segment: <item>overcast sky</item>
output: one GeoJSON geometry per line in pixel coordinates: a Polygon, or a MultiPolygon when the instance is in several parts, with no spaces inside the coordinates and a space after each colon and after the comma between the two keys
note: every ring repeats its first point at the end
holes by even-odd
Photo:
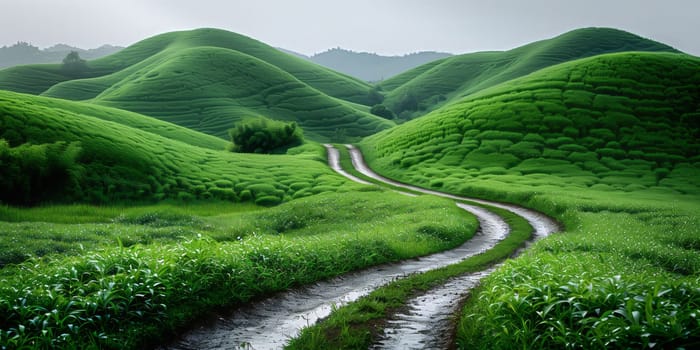
{"type": "Polygon", "coordinates": [[[40,47],[61,43],[87,48],[108,44],[126,46],[159,33],[203,27],[216,27],[247,35],[271,45],[307,54],[317,53],[333,47],[391,55],[422,51],[441,51],[455,53],[510,49],[526,43],[555,36],[575,28],[595,26],[618,28],[668,44],[685,52],[700,56],[700,1],[696,0],[560,0],[425,0],[213,0],[0,0],[0,46],[26,41],[40,47]]]}

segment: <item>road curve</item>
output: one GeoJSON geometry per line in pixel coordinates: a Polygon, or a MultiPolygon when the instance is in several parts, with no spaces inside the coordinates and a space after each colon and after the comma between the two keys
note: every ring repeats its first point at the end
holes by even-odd
{"type": "MultiPolygon", "coordinates": [[[[462,245],[454,249],[411,260],[378,266],[355,272],[300,288],[295,288],[249,304],[232,311],[231,316],[223,317],[209,324],[182,335],[178,341],[162,348],[170,349],[280,349],[305,326],[313,324],[319,319],[329,315],[334,305],[339,306],[358,299],[375,289],[407,274],[426,271],[456,263],[469,257],[490,249],[509,234],[509,227],[501,217],[481,207],[459,203],[460,207],[474,214],[481,225],[475,236],[462,245]]],[[[340,167],[336,148],[335,153],[329,151],[329,165],[337,171],[340,167]]]]}
{"type": "MultiPolygon", "coordinates": [[[[478,284],[479,280],[494,271],[497,265],[486,270],[461,276],[451,279],[445,283],[409,300],[407,304],[407,311],[395,314],[388,322],[379,340],[373,345],[371,349],[446,349],[450,347],[450,339],[446,335],[453,331],[453,323],[452,319],[459,310],[460,301],[464,299],[470,290],[478,284]]],[[[560,228],[557,222],[543,214],[532,210],[509,204],[457,196],[401,183],[378,175],[367,166],[360,151],[352,145],[347,145],[354,168],[366,176],[391,185],[422,193],[430,194],[458,200],[465,200],[501,208],[512,212],[526,219],[534,229],[533,238],[529,243],[559,230],[560,228]]]]}

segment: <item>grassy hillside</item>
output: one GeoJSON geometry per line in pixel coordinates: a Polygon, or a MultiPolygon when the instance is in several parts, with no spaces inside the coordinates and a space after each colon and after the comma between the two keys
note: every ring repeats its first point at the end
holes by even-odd
{"type": "MultiPolygon", "coordinates": [[[[132,45],[114,54],[89,62],[87,71],[82,73],[84,77],[93,77],[107,75],[129,67],[169,48],[217,47],[238,51],[255,57],[276,66],[293,75],[301,81],[329,95],[339,98],[361,103],[365,102],[370,86],[361,81],[314,64],[300,58],[285,54],[265,44],[245,36],[219,29],[204,28],[195,30],[166,33],[149,38],[132,45]]],[[[54,79],[43,81],[36,71],[36,65],[28,65],[0,71],[0,89],[5,89],[36,94],[43,92],[60,81],[70,80],[75,77],[60,75],[60,65],[43,65],[45,71],[58,74],[63,78],[54,77],[54,79]],[[19,78],[34,80],[40,81],[22,82],[19,78]]]]}
{"type": "MultiPolygon", "coordinates": [[[[3,195],[5,201],[27,203],[46,200],[103,202],[156,200],[169,198],[186,200],[215,198],[237,201],[251,201],[267,205],[326,191],[342,191],[348,186],[343,178],[337,176],[326,166],[320,146],[306,145],[294,150],[299,156],[238,154],[202,148],[112,121],[103,112],[115,112],[109,109],[87,107],[46,98],[6,92],[0,94],[0,137],[10,142],[4,146],[0,142],[0,159],[5,163],[0,185],[7,187],[3,195]]],[[[184,135],[184,140],[192,135],[173,127],[173,133],[184,135]]]]}
{"type": "Polygon", "coordinates": [[[501,52],[483,52],[460,55],[448,58],[413,69],[379,84],[387,93],[385,104],[397,113],[407,110],[404,114],[404,118],[420,115],[436,107],[491,86],[525,75],[545,67],[572,60],[600,54],[627,51],[657,51],[678,52],[669,46],[639,37],[623,31],[605,28],[586,28],[572,31],[551,39],[535,42],[512,50],[501,52]]]}
{"type": "Polygon", "coordinates": [[[28,65],[0,71],[0,89],[16,91],[74,100],[86,100],[148,115],[224,138],[227,131],[235,122],[247,117],[261,115],[275,119],[296,120],[306,130],[309,138],[320,141],[335,140],[353,140],[392,126],[393,123],[367,113],[364,107],[359,107],[354,103],[368,103],[370,88],[368,84],[279,51],[255,40],[230,32],[213,29],[201,29],[190,31],[168,33],[147,39],[110,56],[88,62],[84,70],[70,71],[59,65],[28,65]]]}
{"type": "Polygon", "coordinates": [[[458,348],[470,349],[555,348],[693,348],[700,340],[697,315],[700,257],[696,252],[700,244],[700,83],[700,59],[681,54],[661,53],[620,53],[597,56],[553,66],[475,94],[425,116],[366,139],[361,145],[371,165],[382,173],[402,181],[456,193],[518,203],[539,210],[561,220],[566,232],[542,240],[524,255],[491,274],[472,295],[464,310],[458,333],[458,348]]]}
{"type": "MultiPolygon", "coordinates": [[[[166,138],[186,143],[191,145],[214,150],[224,150],[229,142],[219,138],[170,123],[135,113],[118,109],[91,104],[51,98],[40,97],[14,93],[6,91],[0,91],[0,109],[9,104],[20,103],[33,106],[40,106],[47,109],[87,116],[121,124],[133,128],[159,135],[166,138]]],[[[11,144],[22,144],[22,138],[16,137],[13,129],[1,128],[0,133],[0,138],[7,140],[11,144]]]]}
{"type": "Polygon", "coordinates": [[[236,122],[246,118],[261,115],[275,119],[297,121],[309,138],[324,141],[336,137],[341,129],[347,137],[365,136],[389,127],[393,123],[362,111],[346,103],[323,94],[298,80],[289,73],[256,58],[233,50],[209,47],[199,47],[184,49],[168,49],[136,65],[108,76],[59,84],[46,91],[46,96],[93,98],[91,102],[138,112],[216,136],[226,137],[226,132],[236,122]],[[88,86],[106,88],[96,96],[82,94],[88,86]]]}
{"type": "Polygon", "coordinates": [[[529,191],[533,188],[550,190],[557,186],[577,190],[583,188],[633,191],[647,189],[699,194],[696,179],[700,163],[700,59],[679,54],[624,53],[598,56],[555,66],[481,92],[408,123],[370,137],[362,142],[362,147],[374,165],[393,176],[412,182],[469,193],[492,187],[529,191]],[[430,183],[428,178],[440,178],[440,182],[430,183]]]}

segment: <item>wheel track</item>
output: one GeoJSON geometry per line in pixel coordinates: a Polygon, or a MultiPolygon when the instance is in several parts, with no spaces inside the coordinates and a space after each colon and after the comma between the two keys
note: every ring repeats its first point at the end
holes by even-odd
{"type": "MultiPolygon", "coordinates": [[[[229,316],[222,317],[183,335],[174,343],[160,348],[167,349],[281,349],[290,338],[296,336],[301,328],[313,324],[319,319],[329,315],[334,305],[338,306],[348,303],[368,294],[373,290],[396,279],[411,273],[422,272],[456,263],[469,257],[490,249],[508,234],[509,228],[505,221],[497,215],[481,207],[467,204],[459,203],[460,207],[474,214],[479,219],[480,229],[474,237],[458,248],[415,259],[374,267],[351,273],[307,286],[292,289],[246,305],[233,310],[229,316]]],[[[339,164],[338,150],[327,145],[330,166],[344,176],[364,184],[369,183],[343,171],[339,164]]]]}
{"type": "MultiPolygon", "coordinates": [[[[407,301],[407,310],[396,314],[388,320],[382,336],[371,348],[376,349],[446,349],[450,347],[450,337],[445,336],[454,330],[454,317],[458,314],[461,302],[468,294],[469,290],[475,287],[481,279],[487,276],[496,269],[500,264],[485,270],[456,277],[449,280],[445,283],[407,301]]],[[[360,151],[352,145],[344,145],[348,148],[352,161],[353,167],[366,176],[393,186],[408,189],[412,191],[440,196],[460,201],[465,200],[504,209],[509,211],[526,219],[533,228],[533,239],[528,241],[528,245],[534,241],[559,230],[559,225],[552,219],[542,214],[532,210],[509,204],[457,196],[401,183],[378,175],[367,166],[360,151]]]]}

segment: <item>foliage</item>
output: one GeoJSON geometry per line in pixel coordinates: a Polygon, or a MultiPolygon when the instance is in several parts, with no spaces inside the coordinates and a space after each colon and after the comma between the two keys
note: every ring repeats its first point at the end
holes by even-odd
{"type": "MultiPolygon", "coordinates": [[[[421,255],[459,245],[475,232],[475,220],[447,200],[434,198],[412,198],[392,193],[375,191],[346,194],[329,194],[296,201],[268,210],[228,214],[224,206],[212,208],[208,216],[168,215],[155,214],[152,208],[134,208],[111,224],[74,226],[89,231],[97,228],[118,239],[155,231],[181,229],[186,233],[180,242],[173,236],[140,245],[127,246],[114,242],[85,243],[84,251],[71,252],[69,256],[55,255],[0,269],[0,345],[10,348],[32,347],[47,348],[143,348],[168,338],[188,322],[213,309],[244,303],[257,296],[376,264],[421,255]],[[422,232],[421,228],[434,219],[441,221],[441,238],[422,232]]],[[[91,215],[102,217],[113,210],[102,213],[100,208],[83,208],[91,215]]],[[[41,234],[41,227],[29,227],[33,234],[41,234]]]]}
{"type": "Polygon", "coordinates": [[[385,106],[381,104],[376,104],[378,105],[375,105],[370,109],[370,113],[377,116],[387,119],[393,119],[395,118],[395,114],[385,106]]]}
{"type": "Polygon", "coordinates": [[[80,75],[87,70],[87,66],[86,61],[79,57],[79,53],[75,51],[70,51],[62,61],[62,69],[69,74],[76,76],[80,75]]]}
{"type": "Polygon", "coordinates": [[[489,277],[465,308],[458,335],[461,348],[503,349],[526,346],[542,348],[692,348],[700,339],[698,320],[700,260],[696,253],[685,249],[698,246],[700,239],[697,232],[697,205],[682,205],[681,209],[637,208],[626,204],[626,212],[609,213],[603,205],[587,212],[572,209],[567,215],[569,223],[578,222],[569,233],[552,237],[540,243],[524,257],[510,262],[489,277]]]}
{"type": "Polygon", "coordinates": [[[68,143],[60,141],[54,143],[37,145],[23,144],[12,148],[6,140],[0,139],[0,166],[3,170],[0,174],[0,201],[7,203],[25,205],[58,198],[65,200],[73,198],[79,198],[81,194],[80,183],[82,168],[77,162],[81,149],[78,142],[68,143]]]}
{"type": "Polygon", "coordinates": [[[73,198],[59,198],[63,201],[106,203],[174,199],[185,201],[214,199],[232,201],[256,201],[264,197],[267,204],[277,203],[329,191],[348,191],[359,186],[348,182],[328,168],[323,155],[323,148],[316,144],[303,145],[290,150],[294,155],[266,156],[226,152],[222,147],[217,150],[202,148],[178,140],[182,140],[197,144],[210,144],[210,137],[194,132],[185,132],[175,126],[149,122],[147,117],[130,114],[121,114],[110,109],[92,108],[81,103],[67,102],[7,92],[0,92],[0,137],[11,141],[17,145],[27,143],[35,145],[49,144],[62,141],[68,144],[79,141],[81,150],[76,162],[84,170],[80,181],[81,195],[73,198]],[[129,116],[121,124],[113,122],[121,116],[129,116]],[[140,125],[150,126],[140,131],[140,125]],[[258,184],[270,184],[263,187],[258,184]]]}
{"type": "Polygon", "coordinates": [[[252,153],[270,153],[274,151],[295,146],[303,143],[303,137],[302,130],[298,128],[296,122],[291,122],[287,123],[279,121],[273,121],[263,117],[244,121],[238,124],[233,128],[228,131],[233,144],[231,148],[233,152],[252,153]]]}

